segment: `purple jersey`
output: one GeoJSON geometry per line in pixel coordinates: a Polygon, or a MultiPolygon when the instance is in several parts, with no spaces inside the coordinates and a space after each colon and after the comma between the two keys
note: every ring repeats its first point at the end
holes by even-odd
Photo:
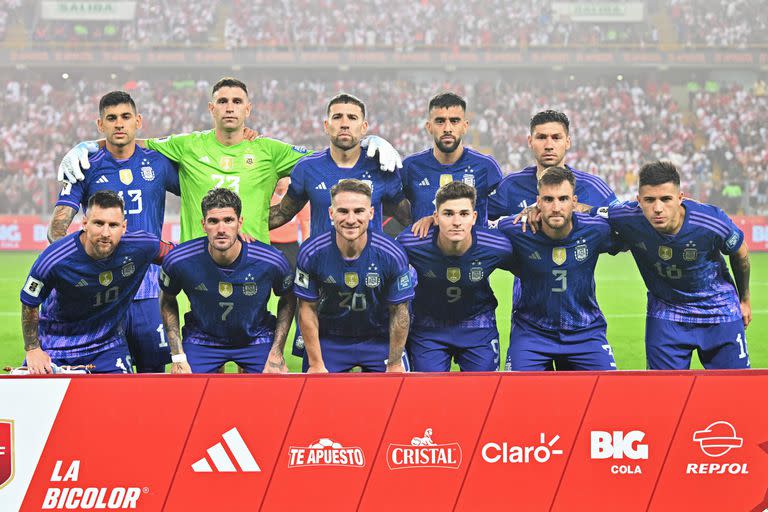
{"type": "Polygon", "coordinates": [[[369,231],[366,245],[359,257],[353,260],[343,258],[336,243],[336,232],[332,230],[310,239],[302,244],[298,256],[294,291],[298,297],[307,301],[318,302],[319,329],[321,336],[356,338],[380,338],[389,332],[389,305],[408,301],[414,296],[413,285],[405,252],[398,243],[382,233],[369,231]]]}
{"type": "Polygon", "coordinates": [[[230,267],[220,268],[214,261],[209,253],[207,236],[180,243],[163,261],[160,285],[163,290],[177,295],[183,289],[190,302],[191,310],[185,316],[183,331],[184,342],[210,346],[228,347],[272,343],[276,319],[266,308],[272,291],[279,296],[291,290],[293,274],[286,259],[279,250],[257,241],[250,243],[243,242],[240,256],[230,267]]]}
{"type": "Polygon", "coordinates": [[[431,148],[409,156],[404,160],[401,172],[405,194],[411,204],[412,214],[414,222],[426,216],[432,215],[435,210],[435,195],[441,186],[452,181],[461,181],[474,187],[477,192],[476,210],[478,214],[478,224],[486,227],[488,218],[488,197],[496,188],[503,177],[498,163],[491,157],[469,148],[465,147],[458,161],[452,164],[444,165],[436,161],[431,148]]]}
{"type": "Polygon", "coordinates": [[[311,214],[310,227],[310,236],[315,236],[330,230],[332,226],[328,211],[331,204],[330,189],[342,179],[358,179],[368,184],[372,190],[372,205],[374,209],[374,215],[369,227],[382,232],[382,202],[398,205],[404,198],[399,172],[386,172],[379,170],[379,163],[374,159],[367,158],[362,151],[356,164],[351,168],[340,168],[331,157],[330,149],[326,148],[324,151],[304,157],[296,165],[291,174],[291,181],[287,194],[296,201],[309,201],[311,214]]]}
{"type": "Polygon", "coordinates": [[[723,211],[716,207],[692,201],[682,201],[686,216],[678,233],[673,235],[658,233],[647,220],[637,202],[630,202],[596,210],[599,215],[607,218],[611,226],[620,236],[631,251],[648,290],[648,316],[655,318],[680,322],[697,323],[719,323],[728,322],[742,318],[737,291],[722,254],[730,255],[737,252],[744,240],[744,234],[723,211]]]}
{"type": "Polygon", "coordinates": [[[79,357],[94,354],[124,343],[124,322],[130,305],[152,261],[159,257],[162,249],[159,238],[142,230],[124,234],[112,255],[96,261],[87,254],[80,240],[80,232],[70,234],[52,244],[43,251],[32,266],[20,296],[22,303],[34,309],[42,304],[39,317],[39,334],[42,347],[53,358],[79,357]]]}
{"type": "MultiPolygon", "coordinates": [[[[97,191],[110,190],[117,192],[124,201],[128,232],[145,231],[158,237],[162,237],[166,190],[176,195],[180,194],[178,173],[175,165],[159,152],[137,146],[133,154],[128,160],[117,161],[104,147],[89,157],[91,167],[85,174],[85,179],[73,185],[67,185],[61,190],[56,204],[70,207],[77,211],[80,207],[85,212],[89,197],[97,191]]],[[[158,265],[151,265],[135,297],[136,300],[159,297],[158,281],[159,269],[158,265]]]]}

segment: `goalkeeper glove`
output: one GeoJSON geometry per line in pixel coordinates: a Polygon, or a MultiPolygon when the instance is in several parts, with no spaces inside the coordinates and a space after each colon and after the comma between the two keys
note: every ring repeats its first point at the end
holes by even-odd
{"type": "Polygon", "coordinates": [[[84,175],[81,169],[85,170],[89,169],[90,165],[88,157],[90,153],[96,153],[99,149],[99,144],[95,141],[84,141],[79,143],[67,152],[59,165],[57,179],[60,182],[64,182],[74,184],[84,179],[84,175]]]}
{"type": "Polygon", "coordinates": [[[398,169],[402,168],[402,158],[395,148],[386,140],[378,136],[372,135],[363,139],[360,144],[363,149],[367,148],[366,156],[373,159],[378,151],[378,160],[382,171],[392,172],[398,169]]]}

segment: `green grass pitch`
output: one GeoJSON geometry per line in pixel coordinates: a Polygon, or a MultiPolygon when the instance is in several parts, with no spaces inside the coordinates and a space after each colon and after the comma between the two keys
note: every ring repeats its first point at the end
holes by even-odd
{"type": "MultiPolygon", "coordinates": [[[[603,255],[598,264],[596,277],[598,300],[608,322],[608,338],[613,348],[619,369],[632,370],[645,369],[644,344],[644,329],[646,292],[640,276],[630,255],[622,254],[615,257],[603,255]]],[[[30,267],[36,257],[34,253],[1,252],[0,257],[0,366],[21,364],[24,353],[21,333],[19,292],[30,267]]],[[[747,331],[748,347],[753,368],[768,368],[768,335],[765,330],[768,322],[768,253],[757,253],[752,255],[751,289],[753,320],[747,331]]],[[[490,278],[499,303],[497,315],[501,341],[501,359],[503,367],[508,342],[512,284],[511,274],[497,270],[490,278]]],[[[287,362],[292,372],[300,371],[301,361],[287,354],[287,362]]],[[[290,354],[290,341],[294,338],[291,332],[285,353],[290,354]]],[[[701,368],[695,355],[693,368],[701,368]]],[[[228,372],[234,368],[229,364],[228,372]]]]}

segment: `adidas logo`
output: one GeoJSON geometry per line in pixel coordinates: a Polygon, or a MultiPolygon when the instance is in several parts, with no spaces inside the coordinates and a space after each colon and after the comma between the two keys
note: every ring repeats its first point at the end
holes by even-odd
{"type": "Polygon", "coordinates": [[[429,270],[425,273],[425,277],[430,278],[435,278],[437,277],[433,271],[429,270]]]}
{"type": "Polygon", "coordinates": [[[96,181],[96,183],[108,183],[109,181],[107,177],[103,175],[101,175],[96,181]]]}
{"type": "Polygon", "coordinates": [[[637,247],[645,251],[647,251],[647,248],[644,242],[642,241],[638,243],[637,242],[636,247],[637,247]]]}
{"type": "Polygon", "coordinates": [[[333,277],[329,275],[324,281],[324,283],[333,284],[337,283],[333,277]]]}
{"type": "Polygon", "coordinates": [[[82,279],[74,286],[79,287],[84,287],[88,285],[87,281],[84,279],[82,279]]]}
{"type": "Polygon", "coordinates": [[[419,186],[430,186],[430,182],[429,182],[428,178],[425,177],[419,184],[419,186]]]}
{"type": "Polygon", "coordinates": [[[538,251],[535,251],[535,252],[530,255],[529,254],[529,259],[534,260],[541,260],[541,256],[539,255],[538,251]]]}
{"type": "Polygon", "coordinates": [[[522,209],[524,209],[528,207],[527,202],[528,201],[524,200],[518,204],[518,207],[522,209]]]}
{"type": "MultiPolygon", "coordinates": [[[[234,428],[224,433],[222,437],[232,455],[239,466],[240,470],[236,468],[223,446],[220,442],[207,449],[207,453],[218,472],[260,472],[261,470],[242,438],[237,428],[234,428]]],[[[203,457],[191,465],[194,472],[214,472],[207,458],[203,457]]]]}
{"type": "Polygon", "coordinates": [[[327,186],[326,186],[325,182],[321,182],[320,184],[315,187],[315,190],[327,190],[327,186]]]}
{"type": "Polygon", "coordinates": [[[195,290],[205,292],[209,291],[208,290],[204,283],[201,283],[195,287],[195,290]]]}
{"type": "Polygon", "coordinates": [[[203,163],[210,164],[211,162],[209,156],[205,155],[201,157],[200,156],[199,161],[203,163]]]}

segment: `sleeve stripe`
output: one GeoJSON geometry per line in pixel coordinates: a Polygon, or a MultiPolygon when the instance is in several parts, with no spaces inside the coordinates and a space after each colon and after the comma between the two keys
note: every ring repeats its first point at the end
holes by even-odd
{"type": "Polygon", "coordinates": [[[301,290],[299,286],[294,286],[294,295],[302,299],[313,302],[317,301],[319,299],[319,295],[312,295],[308,293],[301,290]]]}
{"type": "Polygon", "coordinates": [[[273,265],[284,272],[288,272],[290,268],[284,256],[250,245],[248,250],[247,259],[254,261],[264,261],[273,265]]]}
{"type": "Polygon", "coordinates": [[[45,268],[40,270],[40,278],[47,278],[49,274],[53,267],[76,251],[76,247],[72,247],[72,250],[64,253],[61,253],[54,258],[47,260],[45,268]]]}
{"type": "Polygon", "coordinates": [[[728,237],[729,232],[724,230],[720,227],[715,225],[692,218],[691,217],[690,222],[693,225],[705,228],[716,233],[724,238],[728,237]]]}
{"type": "Polygon", "coordinates": [[[396,249],[392,247],[377,243],[372,241],[372,247],[377,249],[392,256],[400,267],[402,268],[406,267],[408,263],[407,258],[401,249],[399,248],[396,249]]]}
{"type": "Polygon", "coordinates": [[[61,205],[70,207],[76,210],[76,212],[80,210],[80,204],[75,202],[60,198],[56,201],[55,206],[57,206],[61,205]]]}
{"type": "Polygon", "coordinates": [[[64,258],[76,250],[76,243],[73,237],[40,259],[39,272],[41,277],[46,277],[52,266],[60,260],[59,256],[63,254],[64,258]]]}
{"type": "Polygon", "coordinates": [[[164,267],[169,268],[178,262],[201,253],[206,249],[202,244],[192,244],[186,245],[178,246],[169,252],[164,261],[164,267]]]}
{"type": "Polygon", "coordinates": [[[721,220],[713,216],[709,216],[698,212],[692,211],[690,215],[691,220],[697,220],[701,222],[708,223],[718,227],[727,233],[730,233],[731,227],[727,224],[721,220]]]}
{"type": "Polygon", "coordinates": [[[595,188],[597,192],[601,193],[605,197],[607,197],[614,194],[612,190],[601,177],[586,172],[571,168],[572,171],[575,171],[577,182],[577,184],[579,180],[583,180],[588,183],[589,183],[595,188]]]}
{"type": "Polygon", "coordinates": [[[306,267],[309,259],[317,253],[331,245],[330,239],[326,239],[324,244],[319,245],[314,243],[313,246],[305,248],[302,246],[298,255],[297,262],[301,267],[306,267]]]}
{"type": "Polygon", "coordinates": [[[308,251],[318,244],[326,242],[330,239],[331,232],[326,232],[316,237],[312,237],[301,245],[301,249],[308,251]]]}

